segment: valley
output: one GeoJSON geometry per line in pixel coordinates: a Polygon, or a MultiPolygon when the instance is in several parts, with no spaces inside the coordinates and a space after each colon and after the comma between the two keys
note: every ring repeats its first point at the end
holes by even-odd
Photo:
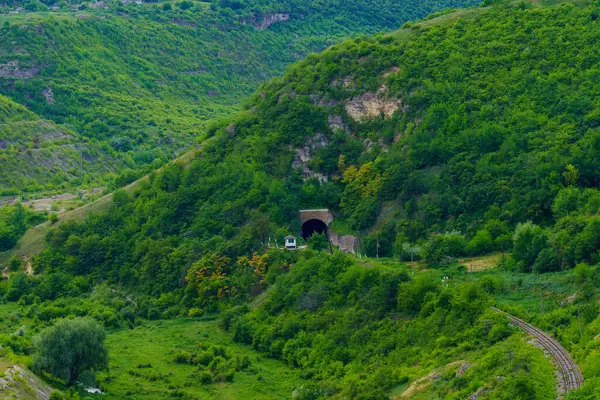
{"type": "Polygon", "coordinates": [[[0,169],[0,194],[13,194],[98,185],[121,187],[182,154],[201,140],[210,120],[221,118],[239,109],[238,103],[265,81],[282,73],[289,64],[348,37],[396,28],[409,19],[422,17],[438,9],[476,4],[471,0],[432,0],[403,3],[391,0],[359,1],[354,7],[338,5],[339,1],[315,5],[299,0],[274,5],[267,2],[250,2],[240,7],[214,2],[142,3],[113,1],[48,5],[35,1],[37,12],[17,11],[20,4],[16,1],[0,15],[3,41],[0,47],[0,92],[3,101],[14,103],[29,115],[30,122],[11,122],[10,115],[0,120],[0,128],[9,127],[11,134],[1,133],[0,154],[5,167],[14,165],[16,174],[5,174],[6,168],[0,169]]]}
{"type": "MultiPolygon", "coordinates": [[[[600,397],[600,193],[598,189],[599,106],[599,5],[585,1],[518,2],[498,0],[459,10],[446,10],[437,2],[435,13],[418,22],[413,16],[429,10],[429,3],[403,5],[389,0],[374,3],[235,1],[226,0],[207,3],[182,2],[99,6],[4,15],[12,41],[0,56],[22,54],[24,63],[0,68],[0,73],[21,75],[14,87],[0,84],[7,127],[5,150],[18,159],[32,136],[29,126],[50,128],[48,150],[85,141],[107,163],[84,161],[65,181],[34,177],[26,196],[48,199],[53,195],[75,194],[41,213],[17,202],[0,207],[0,267],[0,368],[22,371],[34,383],[17,387],[17,398],[38,388],[53,399],[361,399],[594,399],[600,397]],[[335,234],[352,236],[352,246],[337,247],[335,234]],[[102,197],[88,198],[94,184],[103,184],[102,197]],[[52,105],[43,93],[49,79],[52,83],[52,105]],[[59,58],[79,60],[78,70],[59,58]],[[69,112],[55,104],[68,99],[69,112]],[[41,45],[54,39],[52,52],[41,45]],[[27,43],[25,55],[16,43],[27,43]]],[[[17,196],[7,183],[6,196],[17,196]]]]}

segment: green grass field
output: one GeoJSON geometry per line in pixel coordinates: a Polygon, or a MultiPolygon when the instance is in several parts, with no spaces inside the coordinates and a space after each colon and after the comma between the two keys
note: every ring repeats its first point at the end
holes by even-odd
{"type": "Polygon", "coordinates": [[[216,321],[203,321],[185,319],[150,322],[131,330],[119,330],[108,335],[107,342],[110,354],[110,376],[105,373],[99,375],[99,383],[106,394],[94,396],[103,399],[169,399],[178,398],[201,399],[289,399],[294,389],[303,384],[296,371],[279,361],[267,358],[248,347],[234,343],[229,336],[218,327],[216,321]],[[224,346],[230,353],[249,356],[251,364],[246,370],[235,372],[233,382],[202,384],[196,375],[198,367],[186,364],[176,364],[173,360],[175,353],[180,350],[191,352],[203,344],[224,346]]]}

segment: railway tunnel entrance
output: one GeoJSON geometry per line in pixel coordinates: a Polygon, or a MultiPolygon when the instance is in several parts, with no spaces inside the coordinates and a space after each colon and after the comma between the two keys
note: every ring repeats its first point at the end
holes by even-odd
{"type": "Polygon", "coordinates": [[[333,213],[328,209],[308,209],[308,210],[299,210],[299,216],[301,228],[301,237],[305,240],[316,233],[321,234],[325,233],[331,245],[338,247],[342,251],[356,254],[359,240],[355,237],[350,235],[341,235],[337,234],[331,229],[331,225],[334,219],[333,213]]]}
{"type": "Polygon", "coordinates": [[[315,233],[321,234],[325,234],[329,237],[328,227],[333,221],[333,213],[327,209],[312,209],[310,210],[300,210],[299,214],[301,226],[301,232],[302,238],[306,240],[315,233]]]}
{"type": "Polygon", "coordinates": [[[302,224],[302,235],[303,239],[307,239],[314,234],[327,234],[327,226],[322,220],[318,219],[310,219],[302,224]]]}

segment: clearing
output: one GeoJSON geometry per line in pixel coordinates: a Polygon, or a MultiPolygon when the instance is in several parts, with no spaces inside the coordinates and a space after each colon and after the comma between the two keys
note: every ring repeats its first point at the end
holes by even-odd
{"type": "Polygon", "coordinates": [[[106,373],[99,374],[100,386],[106,393],[91,397],[106,399],[170,399],[174,398],[229,399],[289,399],[294,389],[302,385],[304,381],[299,378],[297,372],[280,361],[266,357],[248,347],[233,342],[230,335],[221,330],[217,325],[217,321],[205,321],[190,319],[151,321],[132,330],[120,330],[108,335],[107,342],[110,358],[110,379],[106,373]],[[216,345],[225,347],[231,353],[249,357],[251,364],[245,371],[236,371],[232,382],[202,384],[196,374],[198,367],[187,364],[177,364],[173,361],[175,353],[181,349],[192,353],[201,345],[216,345]]]}

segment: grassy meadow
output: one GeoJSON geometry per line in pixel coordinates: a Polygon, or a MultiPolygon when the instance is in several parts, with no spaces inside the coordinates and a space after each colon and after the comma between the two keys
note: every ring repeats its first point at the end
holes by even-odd
{"type": "Polygon", "coordinates": [[[234,343],[229,336],[218,327],[216,321],[202,321],[190,319],[148,322],[131,330],[120,330],[109,334],[107,341],[110,354],[110,374],[103,374],[99,376],[100,385],[106,394],[94,397],[106,399],[170,399],[175,398],[200,399],[288,399],[295,388],[302,385],[302,380],[298,377],[298,373],[280,361],[265,357],[246,346],[234,343]],[[202,345],[225,347],[226,351],[236,355],[247,356],[252,364],[244,371],[236,371],[231,382],[202,384],[198,378],[198,368],[193,365],[175,363],[174,358],[177,352],[181,350],[192,352],[202,345]]]}

